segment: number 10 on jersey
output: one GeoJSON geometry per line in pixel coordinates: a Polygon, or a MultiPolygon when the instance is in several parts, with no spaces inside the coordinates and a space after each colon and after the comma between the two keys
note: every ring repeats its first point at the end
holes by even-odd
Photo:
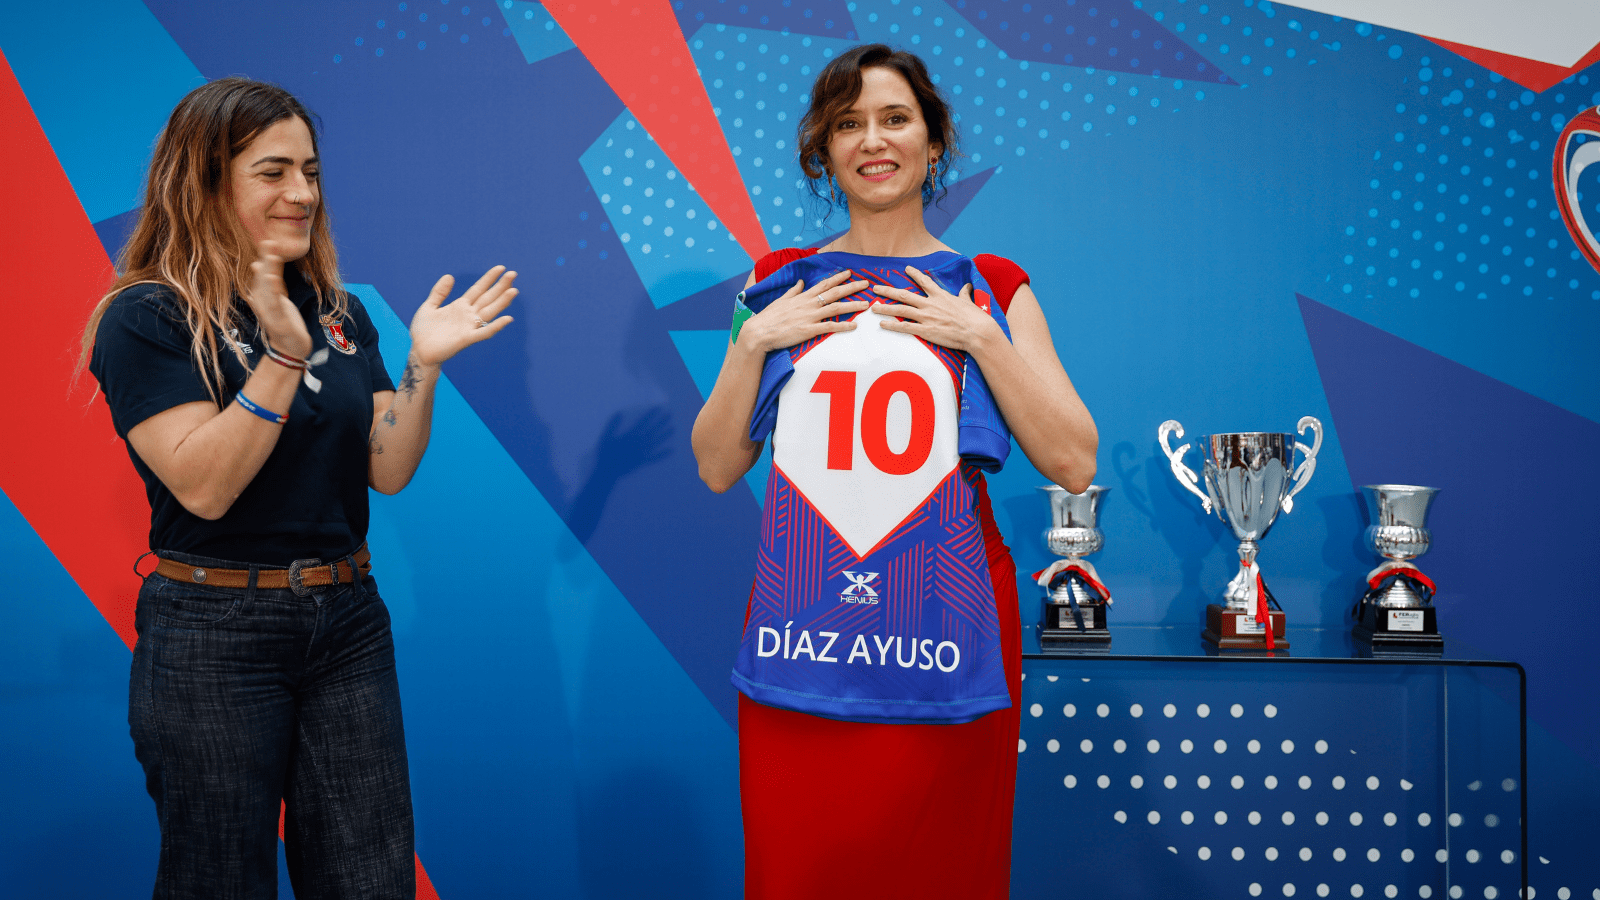
{"type": "MultiPolygon", "coordinates": [[[[917,471],[927,461],[933,444],[936,408],[932,390],[924,379],[914,372],[899,370],[889,372],[875,379],[866,390],[859,414],[861,445],[870,464],[888,475],[906,475],[917,471]],[[904,449],[897,453],[889,447],[888,414],[890,402],[896,394],[904,394],[909,402],[909,436],[904,449]]],[[[854,468],[854,441],[857,420],[856,393],[857,373],[852,371],[821,371],[810,392],[829,395],[827,450],[827,469],[850,470],[854,468]]]]}

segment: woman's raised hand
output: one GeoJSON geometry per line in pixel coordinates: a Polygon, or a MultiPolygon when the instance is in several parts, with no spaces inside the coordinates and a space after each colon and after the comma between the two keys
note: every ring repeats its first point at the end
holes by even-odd
{"type": "Polygon", "coordinates": [[[517,273],[495,265],[460,297],[448,304],[444,303],[454,285],[454,277],[448,274],[440,278],[414,316],[411,324],[412,354],[419,364],[438,366],[467,346],[493,336],[513,321],[512,316],[500,316],[519,292],[512,286],[517,273]]]}
{"type": "Polygon", "coordinates": [[[824,333],[849,331],[857,328],[854,322],[828,321],[834,317],[858,312],[871,306],[871,300],[845,300],[870,285],[866,280],[848,280],[853,273],[847,270],[835,274],[807,289],[801,280],[760,312],[747,320],[740,330],[737,344],[762,352],[791,347],[824,333]]]}
{"type": "Polygon", "coordinates": [[[262,334],[275,350],[296,358],[305,358],[311,350],[311,339],[300,311],[288,297],[283,277],[284,260],[278,242],[267,240],[258,243],[256,260],[251,264],[251,281],[244,298],[254,314],[262,334]]]}
{"type": "Polygon", "coordinates": [[[873,312],[890,318],[882,324],[883,329],[911,334],[946,348],[971,352],[990,329],[999,334],[999,326],[989,314],[972,302],[972,285],[965,285],[958,296],[951,294],[925,273],[909,265],[904,271],[924,291],[925,295],[885,285],[875,285],[873,289],[877,295],[893,302],[874,307],[873,312]]]}

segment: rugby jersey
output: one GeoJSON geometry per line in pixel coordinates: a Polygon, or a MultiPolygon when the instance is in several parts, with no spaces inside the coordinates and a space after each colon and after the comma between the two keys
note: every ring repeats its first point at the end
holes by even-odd
{"type": "MultiPolygon", "coordinates": [[[[997,471],[1010,451],[1010,435],[976,364],[968,355],[880,327],[886,318],[870,311],[857,314],[855,331],[829,334],[768,354],[750,427],[751,440],[773,439],[773,469],[769,477],[750,613],[732,679],[735,688],[760,703],[841,719],[884,722],[965,722],[1008,705],[993,588],[974,499],[978,470],[997,471]]],[[[971,283],[973,300],[1009,334],[1003,310],[972,260],[950,251],[910,259],[822,253],[793,260],[742,293],[737,305],[758,313],[800,279],[811,285],[847,267],[859,278],[921,292],[903,271],[910,264],[955,294],[971,283]]]]}

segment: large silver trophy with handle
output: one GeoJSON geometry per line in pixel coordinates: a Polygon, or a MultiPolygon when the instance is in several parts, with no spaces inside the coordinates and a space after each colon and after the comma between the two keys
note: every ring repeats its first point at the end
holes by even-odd
{"type": "Polygon", "coordinates": [[[1312,478],[1323,435],[1322,424],[1312,415],[1301,418],[1296,429],[1302,437],[1309,429],[1314,437],[1309,448],[1291,433],[1230,433],[1201,437],[1205,491],[1199,489],[1200,478],[1182,462],[1190,443],[1173,448],[1168,438],[1174,434],[1181,439],[1186,432],[1177,420],[1167,420],[1158,428],[1158,439],[1178,482],[1200,499],[1205,512],[1215,512],[1230,526],[1239,542],[1240,570],[1225,588],[1225,605],[1209,604],[1204,639],[1222,649],[1286,649],[1289,643],[1284,638],[1284,614],[1267,589],[1256,561],[1259,545],[1280,512],[1292,512],[1294,498],[1312,478]],[[1296,450],[1303,455],[1298,467],[1293,464],[1296,450]]]}
{"type": "Polygon", "coordinates": [[[1436,653],[1442,650],[1444,640],[1438,633],[1433,602],[1435,584],[1417,568],[1413,560],[1429,551],[1432,536],[1426,525],[1429,510],[1438,489],[1414,485],[1383,484],[1364,486],[1371,525],[1366,532],[1367,542],[1385,561],[1367,575],[1367,591],[1355,607],[1354,637],[1380,651],[1436,653]]]}

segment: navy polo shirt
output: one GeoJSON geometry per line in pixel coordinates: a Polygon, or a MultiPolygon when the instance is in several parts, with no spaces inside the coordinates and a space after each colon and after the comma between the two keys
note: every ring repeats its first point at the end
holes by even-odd
{"type": "MultiPolygon", "coordinates": [[[[333,559],[352,553],[365,539],[369,519],[368,442],[374,413],[373,393],[394,389],[379,353],[377,331],[357,297],[347,296],[349,314],[340,322],[323,323],[314,291],[291,264],[284,269],[288,296],[301,310],[315,350],[328,346],[328,360],[312,370],[322,383],[320,394],[300,385],[275,447],[254,479],[220,519],[211,522],[188,512],[129,445],[130,459],[145,484],[152,515],[150,548],[280,567],[299,559],[333,559]]],[[[163,285],[139,284],[122,291],[111,303],[98,327],[90,367],[106,398],[117,434],[125,440],[130,428],[161,412],[191,401],[212,401],[192,352],[193,338],[174,293],[163,285]]],[[[251,365],[276,365],[265,358],[256,322],[247,305],[236,299],[239,324],[235,334],[251,365]]],[[[231,403],[250,373],[223,342],[221,359],[224,382],[219,398],[231,403]]]]}

